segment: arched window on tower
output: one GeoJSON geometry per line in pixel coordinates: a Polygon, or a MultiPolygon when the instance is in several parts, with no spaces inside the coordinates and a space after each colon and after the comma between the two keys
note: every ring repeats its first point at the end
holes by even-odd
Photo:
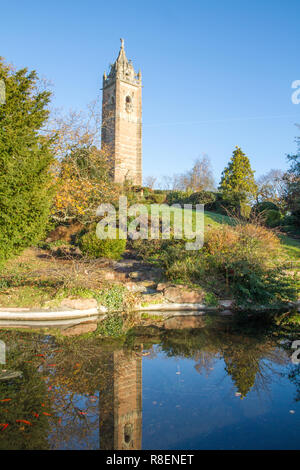
{"type": "Polygon", "coordinates": [[[128,95],[127,94],[125,101],[125,107],[127,112],[131,112],[132,110],[132,98],[128,95]]]}

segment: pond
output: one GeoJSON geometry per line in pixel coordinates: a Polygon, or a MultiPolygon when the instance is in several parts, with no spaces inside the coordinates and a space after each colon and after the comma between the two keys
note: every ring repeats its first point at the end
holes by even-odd
{"type": "Polygon", "coordinates": [[[230,318],[203,318],[203,325],[196,328],[163,330],[153,327],[135,330],[122,341],[104,341],[95,336],[63,338],[13,330],[0,330],[0,339],[6,345],[6,364],[0,365],[0,449],[177,449],[300,449],[300,366],[291,361],[291,342],[300,338],[289,329],[276,326],[240,325],[230,318]]]}

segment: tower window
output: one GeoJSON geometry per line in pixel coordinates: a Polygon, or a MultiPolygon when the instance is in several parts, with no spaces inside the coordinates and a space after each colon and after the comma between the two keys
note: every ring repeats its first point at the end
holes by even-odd
{"type": "Polygon", "coordinates": [[[126,95],[125,103],[125,107],[127,112],[131,112],[132,110],[132,98],[128,95],[127,97],[126,95]]]}
{"type": "Polygon", "coordinates": [[[132,437],[133,431],[132,424],[127,423],[124,427],[124,441],[127,445],[128,444],[132,441],[132,437]]]}

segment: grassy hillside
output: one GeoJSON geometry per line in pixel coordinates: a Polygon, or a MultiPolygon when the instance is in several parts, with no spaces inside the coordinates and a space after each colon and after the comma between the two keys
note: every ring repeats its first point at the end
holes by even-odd
{"type": "MultiPolygon", "coordinates": [[[[300,263],[300,240],[294,239],[289,237],[285,235],[279,235],[279,236],[284,253],[292,260],[300,263]]],[[[226,223],[229,224],[233,222],[230,217],[211,212],[205,212],[204,222],[206,226],[208,224],[215,225],[226,223]]]]}
{"type": "MultiPolygon", "coordinates": [[[[300,240],[295,239],[284,235],[279,235],[284,254],[288,256],[288,258],[300,265],[300,240]]],[[[222,215],[217,213],[205,211],[204,220],[205,227],[213,226],[217,226],[221,224],[233,224],[233,219],[228,216],[222,215]]],[[[193,219],[192,224],[194,230],[195,228],[195,211],[193,211],[193,219]]],[[[177,209],[178,212],[182,209],[177,209]]]]}

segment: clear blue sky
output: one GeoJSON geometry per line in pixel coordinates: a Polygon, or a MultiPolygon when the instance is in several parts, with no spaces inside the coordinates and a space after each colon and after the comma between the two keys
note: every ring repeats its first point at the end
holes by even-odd
{"type": "Polygon", "coordinates": [[[124,37],[127,56],[132,59],[136,69],[141,68],[143,76],[143,167],[145,175],[171,175],[190,168],[196,158],[204,153],[210,157],[217,182],[235,147],[240,146],[249,157],[257,176],[273,168],[286,168],[286,154],[296,151],[294,139],[299,132],[294,123],[300,123],[300,106],[291,102],[291,82],[300,79],[299,45],[300,41],[300,0],[294,0],[151,0],[137,1],[67,0],[44,2],[33,0],[0,2],[0,55],[18,67],[26,66],[51,80],[54,85],[53,107],[81,109],[101,95],[100,91],[103,71],[116,59],[120,45],[119,37],[124,37]]]}

